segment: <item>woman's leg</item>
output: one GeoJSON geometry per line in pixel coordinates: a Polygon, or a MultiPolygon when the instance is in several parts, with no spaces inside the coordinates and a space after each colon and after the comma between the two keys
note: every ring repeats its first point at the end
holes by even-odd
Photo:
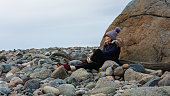
{"type": "Polygon", "coordinates": [[[86,62],[80,65],[75,66],[76,69],[82,68],[87,69],[93,70],[92,69],[98,70],[102,65],[102,63],[98,63],[96,62],[88,63],[86,62]]]}
{"type": "Polygon", "coordinates": [[[99,49],[97,49],[97,51],[96,49],[90,59],[95,62],[99,63],[103,63],[104,61],[104,56],[103,52],[99,49]]]}

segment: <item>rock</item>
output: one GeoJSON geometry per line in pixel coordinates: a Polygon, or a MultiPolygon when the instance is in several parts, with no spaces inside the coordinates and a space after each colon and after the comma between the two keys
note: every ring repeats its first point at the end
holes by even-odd
{"type": "Polygon", "coordinates": [[[95,87],[96,89],[99,88],[107,87],[111,87],[115,88],[119,86],[113,81],[111,80],[106,79],[108,78],[102,77],[104,78],[100,78],[97,82],[95,87]]]}
{"type": "Polygon", "coordinates": [[[145,73],[146,71],[143,65],[139,64],[130,64],[130,68],[137,72],[145,73]]]}
{"type": "Polygon", "coordinates": [[[14,90],[15,91],[19,91],[23,89],[21,88],[25,87],[21,84],[18,84],[17,86],[13,88],[14,90]]]}
{"type": "Polygon", "coordinates": [[[41,59],[38,61],[38,65],[41,65],[47,63],[45,64],[50,63],[52,62],[51,59],[41,59]]]}
{"type": "Polygon", "coordinates": [[[108,60],[106,61],[105,61],[101,68],[102,71],[105,71],[108,67],[112,67],[114,69],[120,65],[118,64],[114,61],[108,60]]]}
{"type": "Polygon", "coordinates": [[[86,71],[85,69],[81,68],[77,70],[72,73],[70,77],[73,78],[74,78],[79,81],[88,79],[89,78],[91,74],[86,71]]]}
{"type": "Polygon", "coordinates": [[[162,79],[159,77],[153,77],[153,78],[143,85],[143,87],[151,87],[158,86],[158,82],[162,79]]]}
{"type": "Polygon", "coordinates": [[[114,69],[114,75],[117,76],[123,76],[124,73],[124,69],[122,67],[118,67],[114,69]]]}
{"type": "Polygon", "coordinates": [[[20,71],[20,69],[18,68],[14,68],[12,69],[7,73],[11,73],[15,74],[15,73],[20,71]]]}
{"type": "Polygon", "coordinates": [[[25,89],[36,89],[40,88],[40,81],[37,79],[33,79],[26,81],[26,82],[24,86],[25,89]]]}
{"type": "Polygon", "coordinates": [[[75,94],[77,95],[75,96],[81,96],[87,92],[84,90],[79,90],[78,91],[77,90],[75,94]]]}
{"type": "Polygon", "coordinates": [[[101,79],[101,77],[105,77],[106,76],[106,72],[101,72],[99,73],[98,74],[98,75],[101,79]]]}
{"type": "Polygon", "coordinates": [[[101,93],[109,95],[107,94],[112,94],[109,96],[115,96],[113,95],[117,93],[115,91],[117,90],[115,88],[111,87],[102,87],[104,88],[99,88],[92,90],[89,91],[89,94],[92,95],[101,93]]]}
{"type": "Polygon", "coordinates": [[[129,64],[123,64],[122,67],[124,69],[128,69],[129,68],[129,64]]]}
{"type": "Polygon", "coordinates": [[[158,85],[161,86],[170,86],[170,74],[166,74],[164,78],[158,82],[158,85]]]}
{"type": "Polygon", "coordinates": [[[6,62],[7,58],[5,55],[1,55],[0,53],[0,61],[3,60],[5,60],[6,62]]]}
{"type": "Polygon", "coordinates": [[[153,75],[147,74],[136,72],[132,69],[127,69],[125,72],[124,77],[125,81],[135,82],[138,81],[142,81],[146,83],[147,82],[152,78],[153,78],[153,75]]]}
{"type": "Polygon", "coordinates": [[[108,67],[106,70],[106,75],[108,76],[112,76],[113,75],[113,71],[112,67],[108,67]]]}
{"type": "Polygon", "coordinates": [[[10,93],[11,91],[6,84],[6,82],[0,81],[0,94],[6,94],[6,95],[10,93]]]}
{"type": "Polygon", "coordinates": [[[52,78],[65,79],[67,77],[66,68],[65,70],[64,66],[62,66],[58,67],[51,75],[51,79],[52,78]]]}
{"type": "Polygon", "coordinates": [[[0,67],[2,71],[2,72],[6,73],[10,71],[11,70],[11,66],[8,64],[3,63],[2,65],[1,63],[1,67],[0,67]]]}
{"type": "Polygon", "coordinates": [[[58,87],[58,88],[62,95],[67,96],[75,96],[75,91],[76,93],[75,88],[73,85],[69,84],[63,84],[58,87]]]}
{"type": "Polygon", "coordinates": [[[134,88],[138,88],[138,85],[134,83],[131,83],[133,84],[123,86],[122,88],[123,90],[128,89],[134,88]]]}
{"type": "Polygon", "coordinates": [[[51,73],[52,73],[51,70],[47,69],[43,70],[41,70],[41,71],[30,74],[30,77],[33,78],[45,79],[49,77],[50,77],[51,73]]]}
{"type": "Polygon", "coordinates": [[[87,84],[85,88],[92,89],[94,88],[96,84],[93,82],[91,82],[87,84]]]}
{"type": "Polygon", "coordinates": [[[76,82],[78,81],[74,78],[70,78],[67,80],[68,84],[78,83],[76,82]]]}
{"type": "Polygon", "coordinates": [[[159,76],[163,75],[162,74],[162,70],[157,70],[145,69],[147,71],[144,73],[149,74],[159,76]]]}
{"type": "Polygon", "coordinates": [[[124,91],[123,96],[169,96],[170,94],[170,87],[169,86],[167,87],[142,87],[130,89],[124,91]]]}
{"type": "Polygon", "coordinates": [[[56,88],[49,86],[45,86],[43,89],[45,93],[51,93],[57,96],[60,94],[60,91],[56,88]]]}
{"type": "Polygon", "coordinates": [[[18,77],[13,77],[10,82],[10,83],[15,85],[15,86],[19,84],[23,84],[23,80],[18,77]]]}
{"type": "Polygon", "coordinates": [[[114,77],[112,76],[107,76],[105,77],[109,80],[114,80],[114,77]]]}
{"type": "Polygon", "coordinates": [[[32,93],[35,95],[43,95],[42,91],[41,90],[37,90],[32,93]]]}
{"type": "Polygon", "coordinates": [[[75,66],[82,63],[82,61],[78,60],[71,60],[73,61],[69,61],[69,65],[75,66]]]}
{"type": "Polygon", "coordinates": [[[101,93],[97,93],[99,94],[90,95],[93,96],[106,96],[108,95],[101,93]]]}
{"type": "MultiPolygon", "coordinates": [[[[114,29],[118,26],[121,28],[121,32],[119,33],[117,38],[121,38],[124,40],[124,44],[125,44],[122,48],[120,55],[120,58],[124,60],[129,60],[145,62],[170,62],[170,37],[169,33],[170,29],[169,30],[170,20],[170,6],[166,6],[169,5],[169,0],[164,1],[156,0],[132,0],[125,8],[122,12],[113,22],[106,31],[106,33],[114,29]]],[[[100,45],[101,49],[104,44],[104,38],[103,38],[100,45]]]]}
{"type": "Polygon", "coordinates": [[[66,81],[61,79],[56,79],[49,82],[49,83],[51,87],[55,87],[55,88],[63,84],[66,84],[66,81]]]}

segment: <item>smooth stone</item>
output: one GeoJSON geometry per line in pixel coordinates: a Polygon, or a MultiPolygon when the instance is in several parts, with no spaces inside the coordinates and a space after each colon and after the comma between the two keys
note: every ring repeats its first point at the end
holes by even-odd
{"type": "Polygon", "coordinates": [[[27,89],[36,89],[40,88],[40,81],[37,79],[33,79],[26,81],[26,83],[24,84],[24,88],[27,89]]]}
{"type": "Polygon", "coordinates": [[[95,88],[97,89],[98,88],[108,87],[112,87],[115,88],[120,86],[118,85],[114,82],[115,81],[109,80],[105,77],[101,78],[97,81],[95,88]]]}
{"type": "Polygon", "coordinates": [[[152,78],[155,76],[148,74],[147,74],[136,72],[132,69],[127,69],[125,72],[124,76],[124,80],[127,81],[134,82],[138,81],[142,81],[146,83],[147,82],[152,78]]]}
{"type": "Polygon", "coordinates": [[[102,93],[107,95],[110,94],[112,94],[109,96],[114,96],[116,93],[116,89],[112,87],[102,87],[104,88],[99,88],[92,90],[91,90],[87,93],[91,95],[102,93]]]}
{"type": "Polygon", "coordinates": [[[143,65],[139,64],[131,64],[128,66],[134,70],[134,71],[138,72],[145,73],[146,71],[143,65]]]}
{"type": "Polygon", "coordinates": [[[77,83],[77,80],[74,78],[70,78],[67,80],[68,84],[77,83]]]}
{"type": "Polygon", "coordinates": [[[142,87],[130,89],[125,90],[123,94],[123,96],[170,96],[170,86],[167,86],[163,87],[142,87]]]}
{"type": "Polygon", "coordinates": [[[51,79],[52,78],[65,79],[67,76],[66,69],[63,67],[65,66],[61,66],[59,67],[54,71],[53,72],[51,75],[51,79]]]}
{"type": "Polygon", "coordinates": [[[6,73],[10,71],[11,69],[11,65],[3,63],[2,62],[0,69],[1,67],[2,72],[6,73]]]}
{"type": "Polygon", "coordinates": [[[42,70],[38,72],[30,74],[30,77],[33,78],[45,79],[49,77],[50,77],[51,73],[52,73],[51,70],[47,69],[43,70],[42,70]]]}
{"type": "Polygon", "coordinates": [[[151,87],[158,86],[158,82],[162,79],[159,77],[153,77],[153,78],[143,85],[143,87],[151,87]]]}
{"type": "Polygon", "coordinates": [[[101,71],[107,71],[105,70],[109,67],[113,67],[111,68],[114,69],[118,67],[120,65],[118,64],[114,61],[110,60],[106,60],[108,61],[105,61],[101,68],[101,71]]]}
{"type": "Polygon", "coordinates": [[[81,68],[77,70],[72,73],[70,77],[73,78],[74,78],[79,81],[88,79],[89,78],[91,74],[87,72],[84,68],[81,68]]]}
{"type": "Polygon", "coordinates": [[[69,65],[71,65],[75,66],[82,63],[82,61],[78,60],[71,60],[73,61],[69,61],[69,65]]]}
{"type": "Polygon", "coordinates": [[[11,91],[8,87],[6,83],[7,82],[1,81],[0,82],[0,93],[2,94],[6,94],[6,95],[10,93],[11,91]]]}
{"type": "Polygon", "coordinates": [[[19,84],[23,84],[24,83],[22,79],[18,77],[13,77],[10,82],[11,83],[15,85],[15,86],[19,84]]]}
{"type": "Polygon", "coordinates": [[[58,88],[61,94],[65,96],[75,96],[76,95],[75,91],[76,93],[75,87],[73,85],[69,84],[63,84],[58,87],[58,88]]]}
{"type": "Polygon", "coordinates": [[[66,84],[66,81],[61,79],[56,79],[49,82],[49,83],[51,87],[55,87],[55,88],[63,84],[66,84]]]}
{"type": "Polygon", "coordinates": [[[85,88],[92,89],[96,86],[96,83],[92,82],[88,83],[85,87],[85,88]]]}
{"type": "Polygon", "coordinates": [[[108,76],[112,76],[113,75],[113,71],[112,67],[108,67],[106,70],[106,75],[108,76]]]}
{"type": "Polygon", "coordinates": [[[144,73],[149,74],[159,76],[163,75],[162,74],[162,70],[157,70],[145,69],[147,71],[144,73]]]}
{"type": "Polygon", "coordinates": [[[129,68],[129,64],[123,64],[122,67],[124,69],[128,69],[129,68]]]}
{"type": "Polygon", "coordinates": [[[45,86],[43,89],[46,94],[49,93],[51,93],[57,96],[60,94],[60,91],[56,88],[49,86],[45,86]]]}
{"type": "Polygon", "coordinates": [[[122,67],[118,67],[114,69],[114,75],[117,76],[123,76],[124,74],[124,69],[122,67]]]}
{"type": "Polygon", "coordinates": [[[170,74],[166,74],[164,78],[158,82],[158,86],[170,86],[170,74]]]}
{"type": "Polygon", "coordinates": [[[78,92],[77,90],[75,94],[79,96],[80,95],[82,95],[86,93],[86,91],[84,90],[78,90],[78,92]]]}

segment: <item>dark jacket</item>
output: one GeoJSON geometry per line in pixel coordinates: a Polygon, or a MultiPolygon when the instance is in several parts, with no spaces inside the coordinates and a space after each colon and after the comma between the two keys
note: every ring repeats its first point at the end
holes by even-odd
{"type": "Polygon", "coordinates": [[[102,51],[104,55],[104,59],[107,60],[112,60],[118,63],[119,63],[119,59],[118,61],[120,52],[120,47],[118,46],[114,43],[108,43],[110,44],[105,43],[102,51]]]}

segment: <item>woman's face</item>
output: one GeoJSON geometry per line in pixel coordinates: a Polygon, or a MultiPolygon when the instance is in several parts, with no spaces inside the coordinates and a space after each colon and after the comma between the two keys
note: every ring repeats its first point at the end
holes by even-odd
{"type": "Polygon", "coordinates": [[[109,36],[105,36],[105,43],[108,43],[112,41],[110,37],[109,36]]]}

